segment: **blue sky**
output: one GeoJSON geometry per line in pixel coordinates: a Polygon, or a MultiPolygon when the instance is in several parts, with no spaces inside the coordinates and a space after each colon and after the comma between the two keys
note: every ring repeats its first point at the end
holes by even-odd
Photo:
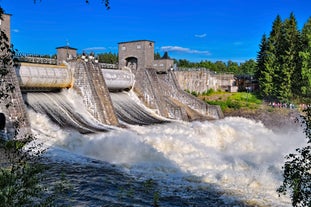
{"type": "Polygon", "coordinates": [[[165,50],[169,52],[170,57],[178,59],[185,59],[195,62],[203,60],[215,61],[219,60],[224,61],[231,60],[237,62],[243,62],[250,59],[255,59],[258,51],[261,38],[264,33],[269,34],[273,21],[278,14],[284,19],[289,17],[290,13],[294,13],[298,23],[299,30],[311,15],[311,0],[305,0],[180,0],[110,0],[111,9],[107,11],[100,0],[91,0],[87,5],[84,0],[37,0],[36,4],[31,0],[0,0],[0,4],[4,9],[6,13],[12,14],[11,21],[12,42],[15,48],[24,53],[47,54],[56,54],[56,47],[68,45],[78,49],[78,53],[82,53],[82,51],[99,53],[110,52],[117,53],[118,43],[135,40],[150,40],[155,41],[155,51],[162,55],[165,50]]]}

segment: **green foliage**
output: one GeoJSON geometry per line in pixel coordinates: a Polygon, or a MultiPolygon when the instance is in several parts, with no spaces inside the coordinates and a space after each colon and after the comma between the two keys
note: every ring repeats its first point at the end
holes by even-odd
{"type": "Polygon", "coordinates": [[[47,202],[41,200],[44,190],[40,183],[43,177],[42,173],[44,170],[44,165],[38,164],[37,159],[39,159],[38,155],[31,156],[30,153],[32,149],[26,151],[22,149],[27,143],[31,141],[31,137],[20,140],[3,141],[5,140],[0,141],[1,156],[3,160],[1,163],[0,174],[0,200],[1,206],[38,206],[38,202],[39,203],[43,204],[47,202]]]}
{"type": "Polygon", "coordinates": [[[259,46],[259,51],[257,55],[257,64],[255,70],[255,77],[258,81],[259,80],[262,78],[262,74],[261,72],[264,68],[265,70],[265,63],[268,57],[267,50],[268,52],[268,43],[267,36],[264,34],[262,37],[261,42],[259,46]]]}
{"type": "MultiPolygon", "coordinates": [[[[273,23],[270,37],[263,36],[260,46],[260,52],[258,53],[257,60],[256,76],[259,81],[261,95],[267,99],[277,99],[280,101],[286,102],[293,99],[308,100],[311,95],[311,78],[310,74],[311,70],[311,19],[307,22],[300,33],[297,29],[297,23],[294,15],[292,12],[289,18],[282,21],[279,14],[273,23]]],[[[311,206],[311,145],[311,109],[308,108],[301,120],[303,125],[305,126],[304,131],[308,139],[308,143],[306,147],[296,149],[297,153],[286,155],[287,160],[283,167],[283,173],[284,177],[283,184],[278,188],[278,192],[284,194],[288,193],[291,197],[293,206],[311,206]]]]}
{"type": "Polygon", "coordinates": [[[206,103],[213,105],[219,105],[223,111],[230,110],[237,110],[243,108],[254,109],[258,108],[261,103],[262,105],[262,100],[258,99],[255,95],[251,93],[241,92],[234,93],[222,92],[211,92],[207,95],[203,95],[199,97],[204,100],[205,100],[206,103]],[[214,99],[210,100],[210,97],[218,97],[217,99],[213,98],[214,99]]]}
{"type": "Polygon", "coordinates": [[[311,49],[311,23],[307,22],[301,32],[297,28],[297,20],[292,12],[289,17],[283,21],[279,15],[276,18],[273,23],[269,38],[264,34],[260,45],[260,50],[257,56],[257,65],[255,75],[259,82],[261,96],[268,100],[276,100],[284,102],[299,98],[306,98],[311,97],[311,78],[310,73],[311,59],[310,55],[311,49]]]}
{"type": "Polygon", "coordinates": [[[191,92],[192,95],[197,97],[199,94],[198,92],[194,91],[191,92]]]}
{"type": "Polygon", "coordinates": [[[195,91],[191,91],[187,89],[184,91],[194,96],[198,97],[200,94],[200,93],[195,91]]]}
{"type": "Polygon", "coordinates": [[[161,56],[159,52],[155,52],[154,55],[154,59],[157,60],[161,59],[161,56]]]}
{"type": "Polygon", "coordinates": [[[301,123],[304,127],[304,133],[306,134],[307,142],[307,146],[301,148],[297,148],[296,151],[298,153],[292,153],[286,156],[286,161],[283,167],[283,173],[284,179],[282,184],[277,191],[281,194],[289,194],[291,198],[293,206],[311,206],[311,144],[311,109],[309,106],[304,112],[306,114],[301,116],[301,123]]]}
{"type": "Polygon", "coordinates": [[[299,56],[301,59],[301,92],[304,97],[311,98],[311,18],[309,18],[307,22],[302,29],[302,34],[301,32],[302,40],[302,48],[300,52],[299,51],[299,56]]]}
{"type": "Polygon", "coordinates": [[[251,93],[242,92],[238,93],[233,93],[231,97],[230,95],[230,99],[232,99],[238,101],[245,102],[245,101],[249,103],[260,104],[262,104],[262,100],[258,99],[254,94],[251,93]]]}
{"type": "Polygon", "coordinates": [[[118,63],[118,55],[110,52],[108,53],[102,53],[97,55],[98,57],[98,61],[101,63],[105,63],[114,64],[118,63]]]}
{"type": "Polygon", "coordinates": [[[193,63],[185,59],[179,59],[181,60],[177,60],[177,63],[178,67],[185,68],[195,68],[199,66],[195,63],[193,63]]]}
{"type": "Polygon", "coordinates": [[[240,102],[230,99],[227,99],[226,102],[225,101],[227,107],[231,109],[236,109],[234,110],[239,109],[241,108],[241,106],[240,102]]]}
{"type": "Polygon", "coordinates": [[[230,60],[226,62],[220,61],[213,62],[209,61],[202,61],[198,63],[194,63],[184,59],[180,60],[175,61],[177,65],[180,69],[187,68],[185,69],[193,68],[197,68],[204,69],[216,72],[217,73],[229,73],[237,75],[242,75],[240,74],[247,75],[253,75],[255,72],[256,67],[256,63],[253,59],[248,60],[243,63],[239,64],[230,60]]]}
{"type": "Polygon", "coordinates": [[[245,62],[240,64],[239,69],[239,74],[240,74],[253,75],[251,76],[255,75],[256,68],[257,64],[255,60],[249,59],[251,60],[249,60],[245,62]]]}
{"type": "Polygon", "coordinates": [[[70,192],[69,187],[65,186],[66,182],[63,176],[58,182],[52,184],[50,183],[46,183],[48,176],[44,173],[49,170],[49,166],[43,164],[41,154],[45,151],[37,149],[41,145],[30,146],[29,143],[34,139],[31,135],[21,140],[0,140],[0,153],[1,157],[0,164],[0,206],[6,207],[21,206],[26,207],[41,206],[55,206],[58,200],[64,199],[65,192],[70,192]],[[28,148],[24,148],[27,144],[28,148]]]}
{"type": "Polygon", "coordinates": [[[210,88],[210,89],[202,93],[203,96],[207,96],[212,94],[215,93],[214,89],[210,88]]]}

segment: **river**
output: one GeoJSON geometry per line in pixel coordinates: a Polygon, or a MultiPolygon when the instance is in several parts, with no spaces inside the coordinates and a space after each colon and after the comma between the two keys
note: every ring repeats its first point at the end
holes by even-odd
{"type": "Polygon", "coordinates": [[[228,117],[224,119],[210,122],[174,122],[144,126],[130,126],[125,129],[115,129],[105,132],[82,134],[76,130],[62,127],[56,124],[46,115],[29,110],[29,114],[33,132],[37,138],[36,142],[43,143],[43,148],[47,149],[44,155],[51,168],[47,173],[51,175],[49,182],[55,182],[63,175],[71,188],[71,192],[60,202],[69,206],[163,206],[167,207],[188,206],[291,206],[289,196],[279,196],[276,190],[282,181],[282,166],[284,162],[284,156],[305,144],[305,137],[301,129],[291,130],[286,129],[274,131],[264,126],[261,122],[239,117],[228,117]]]}

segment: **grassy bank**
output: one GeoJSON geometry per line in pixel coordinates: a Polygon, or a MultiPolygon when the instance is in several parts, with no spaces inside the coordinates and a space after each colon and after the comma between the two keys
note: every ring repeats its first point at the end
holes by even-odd
{"type": "Polygon", "coordinates": [[[236,116],[243,117],[255,120],[260,121],[269,128],[277,129],[286,127],[290,128],[295,125],[297,125],[296,119],[299,115],[299,112],[297,110],[285,108],[274,108],[266,103],[262,100],[257,98],[254,94],[245,92],[230,93],[228,92],[216,92],[212,91],[212,92],[196,95],[199,98],[209,104],[214,105],[219,105],[224,113],[225,117],[230,116],[236,116]]]}
{"type": "Polygon", "coordinates": [[[234,110],[256,110],[262,107],[263,103],[263,101],[257,98],[254,94],[245,92],[239,92],[235,93],[223,92],[217,91],[219,92],[202,93],[204,94],[197,95],[197,97],[209,104],[214,105],[219,105],[223,111],[224,113],[233,111],[234,110]]]}

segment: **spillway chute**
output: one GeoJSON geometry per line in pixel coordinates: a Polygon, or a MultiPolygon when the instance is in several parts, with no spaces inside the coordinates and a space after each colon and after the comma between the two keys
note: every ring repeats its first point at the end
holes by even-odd
{"type": "Polygon", "coordinates": [[[144,106],[134,94],[133,96],[133,92],[128,92],[122,91],[124,92],[115,93],[111,93],[111,97],[116,111],[116,113],[121,123],[132,125],[148,125],[165,123],[170,122],[170,121],[162,117],[160,117],[153,112],[149,109],[144,106]]]}
{"type": "Polygon", "coordinates": [[[62,127],[75,129],[81,133],[85,133],[106,132],[115,129],[115,127],[106,125],[99,122],[89,113],[81,101],[79,96],[74,92],[64,91],[64,90],[60,93],[30,93],[24,94],[24,99],[27,105],[33,110],[38,113],[44,114],[48,116],[51,120],[57,124],[62,127]]]}

